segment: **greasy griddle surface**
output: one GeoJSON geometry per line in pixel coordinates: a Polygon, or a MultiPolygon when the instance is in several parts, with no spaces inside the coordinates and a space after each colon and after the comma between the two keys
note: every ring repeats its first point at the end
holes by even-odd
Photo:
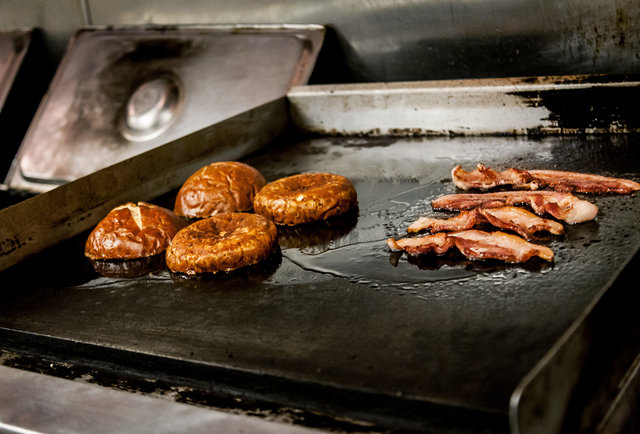
{"type": "MultiPolygon", "coordinates": [[[[511,138],[317,138],[276,143],[244,161],[258,168],[268,180],[306,171],[329,171],[350,177],[358,190],[359,210],[329,223],[281,231],[281,251],[265,264],[228,275],[194,279],[174,277],[164,269],[137,278],[100,276],[82,254],[83,235],[2,275],[0,327],[94,344],[109,350],[119,349],[284,377],[296,381],[311,381],[347,389],[360,389],[455,406],[506,412],[509,397],[515,386],[589,304],[615,278],[624,262],[635,254],[640,244],[640,198],[632,196],[599,196],[591,198],[601,209],[595,221],[568,227],[564,236],[540,239],[556,252],[553,265],[534,260],[524,265],[506,265],[492,261],[470,262],[456,255],[415,260],[389,252],[384,239],[406,235],[406,226],[420,215],[444,216],[431,210],[430,199],[457,191],[450,179],[450,169],[459,162],[469,171],[478,161],[496,169],[510,167],[573,170],[630,178],[640,182],[640,146],[634,135],[590,138],[554,137],[539,139],[511,138]]],[[[171,206],[172,196],[158,200],[171,206]]]]}

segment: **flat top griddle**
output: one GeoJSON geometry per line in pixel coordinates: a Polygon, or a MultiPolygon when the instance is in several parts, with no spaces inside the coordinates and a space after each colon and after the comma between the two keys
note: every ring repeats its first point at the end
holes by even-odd
{"type": "MultiPolygon", "coordinates": [[[[468,169],[480,162],[497,169],[511,167],[579,171],[640,180],[640,146],[636,135],[605,136],[396,138],[376,137],[289,137],[276,142],[243,160],[260,170],[268,181],[307,170],[340,173],[353,180],[359,196],[359,210],[326,222],[281,230],[280,252],[263,264],[229,274],[186,279],[171,274],[162,267],[138,277],[114,277],[115,267],[97,272],[81,253],[86,233],[49,250],[2,273],[0,323],[4,336],[21,335],[45,336],[54,341],[87,343],[102,349],[101,357],[107,363],[119,350],[160,359],[188,361],[193,366],[212,367],[271,376],[302,384],[318,384],[346,391],[369,392],[413,402],[426,402],[449,408],[505,415],[512,390],[604,288],[608,287],[640,246],[640,201],[637,196],[578,196],[594,201],[600,208],[596,221],[566,227],[564,237],[544,237],[537,241],[552,248],[556,255],[553,265],[535,259],[523,265],[509,265],[494,261],[469,261],[454,253],[439,257],[410,258],[390,252],[384,240],[405,235],[407,225],[421,215],[446,216],[431,209],[429,200],[457,191],[450,178],[450,169],[457,163],[468,169]]],[[[156,199],[156,203],[171,207],[175,192],[156,199]]],[[[163,373],[149,370],[149,379],[163,373]]]]}

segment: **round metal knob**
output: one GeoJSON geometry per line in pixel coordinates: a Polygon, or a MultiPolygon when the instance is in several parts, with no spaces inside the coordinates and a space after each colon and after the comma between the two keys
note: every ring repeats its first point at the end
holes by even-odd
{"type": "Polygon", "coordinates": [[[180,88],[177,82],[168,76],[153,79],[142,84],[131,94],[125,109],[125,128],[123,133],[127,139],[137,141],[148,140],[157,136],[163,132],[175,116],[180,102],[180,88]]]}

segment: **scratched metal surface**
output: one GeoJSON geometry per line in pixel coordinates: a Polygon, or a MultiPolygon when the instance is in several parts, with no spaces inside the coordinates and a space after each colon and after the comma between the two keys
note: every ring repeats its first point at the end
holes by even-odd
{"type": "Polygon", "coordinates": [[[321,26],[230,26],[86,27],[76,32],[20,147],[6,181],[13,188],[42,192],[132,157],[284,95],[291,86],[306,83],[323,40],[324,30],[321,26]]]}
{"type": "MultiPolygon", "coordinates": [[[[439,258],[412,259],[388,252],[384,239],[405,235],[406,226],[420,215],[445,215],[431,211],[429,200],[456,191],[448,173],[457,162],[470,169],[477,161],[496,168],[512,167],[573,170],[630,178],[640,182],[640,147],[636,135],[614,136],[525,138],[519,137],[386,138],[325,137],[289,140],[273,144],[244,160],[259,169],[268,180],[306,171],[327,171],[350,176],[358,190],[359,208],[354,214],[326,223],[281,231],[280,253],[264,264],[224,276],[184,279],[171,275],[162,266],[140,277],[129,266],[128,277],[116,277],[114,267],[97,271],[82,255],[84,235],[2,274],[0,325],[9,335],[14,331],[103,347],[105,360],[118,350],[238,371],[269,375],[303,384],[321,384],[336,388],[394,396],[410,402],[428,402],[454,409],[469,409],[506,416],[510,394],[522,378],[599,293],[617,276],[623,263],[637,253],[640,243],[640,199],[636,196],[591,196],[600,209],[595,221],[567,227],[565,236],[539,239],[557,254],[553,264],[535,261],[522,265],[506,265],[492,261],[470,262],[454,254],[439,258]]],[[[172,194],[156,201],[171,206],[172,194]]]]}

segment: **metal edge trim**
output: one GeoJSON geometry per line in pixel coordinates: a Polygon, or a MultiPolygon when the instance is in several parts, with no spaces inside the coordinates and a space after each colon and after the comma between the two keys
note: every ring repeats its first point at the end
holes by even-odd
{"type": "Polygon", "coordinates": [[[289,24],[285,23],[279,24],[256,24],[248,23],[226,24],[155,24],[125,25],[106,25],[100,24],[83,26],[77,29],[76,33],[99,31],[153,31],[176,30],[212,30],[224,32],[235,31],[243,31],[260,33],[269,32],[275,33],[284,31],[291,32],[325,32],[325,26],[318,24],[289,24]]]}
{"type": "Polygon", "coordinates": [[[42,98],[19,147],[10,166],[4,181],[5,184],[10,185],[13,178],[20,176],[19,163],[24,152],[24,147],[28,140],[33,134],[33,130],[38,120],[47,106],[48,102],[51,97],[51,91],[61,79],[63,68],[69,61],[68,51],[76,42],[81,31],[76,31],[70,38],[65,49],[65,53],[61,59],[43,97],[42,98]]]}
{"type": "Polygon", "coordinates": [[[461,88],[466,92],[471,88],[480,88],[495,89],[503,87],[509,89],[515,86],[518,90],[528,88],[532,90],[556,88],[554,86],[561,88],[605,87],[615,85],[640,85],[640,74],[613,75],[605,74],[585,74],[578,75],[537,76],[521,77],[485,78],[404,81],[392,82],[328,84],[306,85],[298,86],[290,91],[292,95],[320,94],[328,92],[339,94],[361,93],[369,91],[386,91],[427,90],[431,89],[437,92],[445,90],[461,88]]]}
{"type": "Polygon", "coordinates": [[[247,414],[238,414],[213,408],[201,407],[153,396],[108,388],[99,385],[65,379],[5,366],[0,366],[1,383],[10,394],[0,394],[0,400],[8,404],[0,413],[0,432],[35,434],[42,432],[120,432],[143,433],[152,432],[169,433],[181,429],[193,433],[228,432],[301,434],[319,432],[315,429],[288,423],[284,420],[267,419],[247,414]],[[42,408],[48,410],[43,414],[42,408]]]}
{"type": "MultiPolygon", "coordinates": [[[[286,94],[292,109],[292,121],[298,127],[313,133],[335,135],[407,136],[496,135],[629,133],[639,130],[635,123],[601,125],[593,115],[585,115],[577,121],[571,119],[567,122],[556,113],[552,103],[548,106],[544,99],[548,95],[552,96],[559,91],[579,92],[606,89],[640,89],[639,76],[627,76],[587,75],[549,77],[457,80],[298,86],[286,94]],[[368,114],[362,121],[355,121],[356,112],[366,110],[368,114]],[[388,113],[390,108],[398,112],[395,116],[386,116],[379,113],[388,113]]],[[[624,114],[625,105],[620,108],[624,114]]]]}
{"type": "MultiPolygon", "coordinates": [[[[579,337],[580,330],[591,313],[595,308],[603,297],[606,292],[610,289],[620,273],[633,259],[633,255],[623,262],[600,292],[595,296],[582,312],[545,354],[522,379],[511,394],[508,413],[510,429],[513,434],[529,434],[526,430],[521,430],[520,404],[523,396],[531,385],[543,375],[550,368],[553,361],[561,357],[566,348],[579,337]]],[[[565,396],[565,404],[569,402],[570,396],[565,396]]],[[[636,255],[640,250],[640,243],[636,247],[636,255]]],[[[571,390],[575,385],[573,383],[571,390]]]]}
{"type": "Polygon", "coordinates": [[[27,53],[30,49],[33,37],[33,33],[34,29],[30,28],[29,29],[19,30],[2,31],[1,33],[7,34],[8,33],[16,33],[21,38],[25,38],[26,42],[20,51],[20,52],[15,53],[7,69],[6,79],[4,83],[0,83],[0,111],[1,111],[12,88],[21,66],[27,53]]]}

